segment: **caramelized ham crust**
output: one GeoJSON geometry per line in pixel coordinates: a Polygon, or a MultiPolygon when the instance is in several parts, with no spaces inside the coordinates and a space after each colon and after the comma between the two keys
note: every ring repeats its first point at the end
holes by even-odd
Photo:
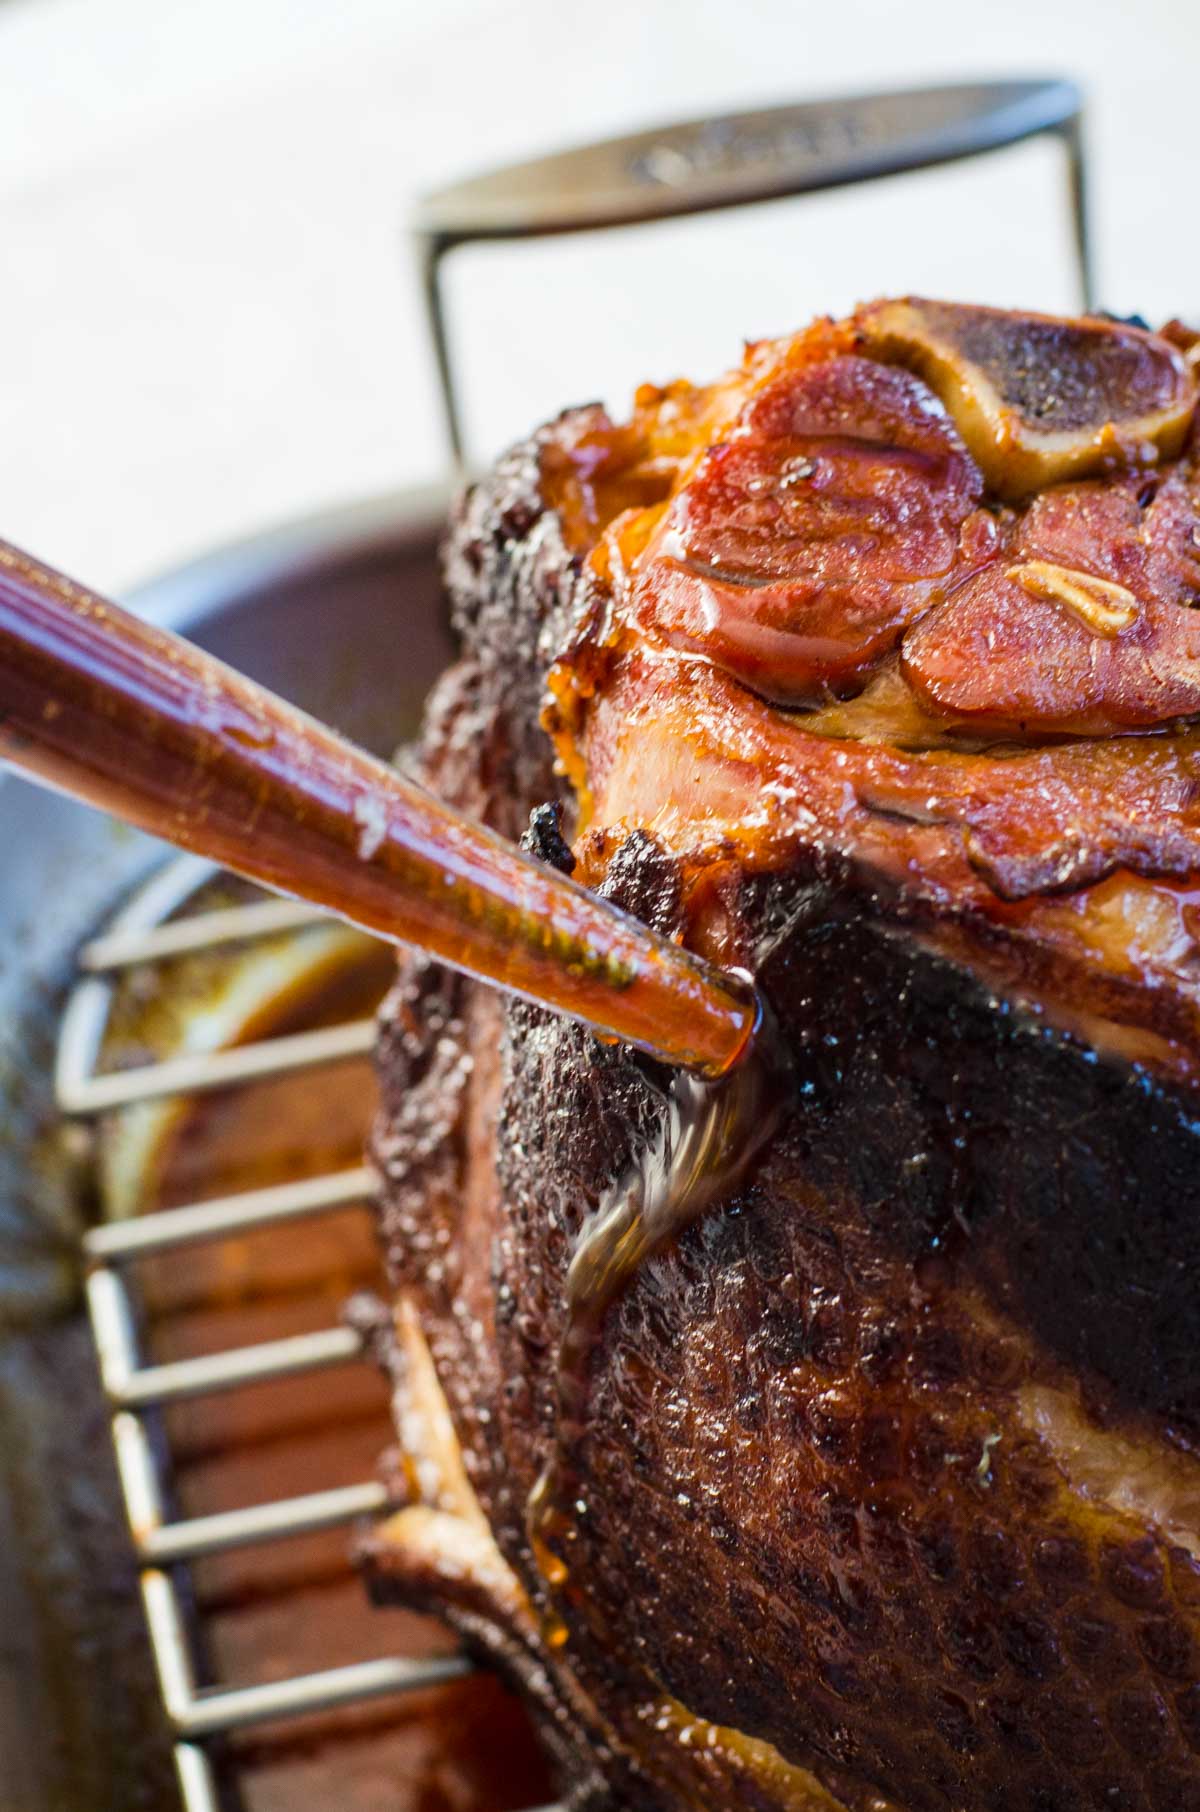
{"type": "Polygon", "coordinates": [[[985,524],[967,523],[982,493],[981,479],[952,424],[920,382],[906,373],[846,354],[778,375],[754,393],[723,438],[704,452],[638,561],[628,604],[638,626],[673,647],[700,651],[760,693],[782,702],[803,701],[854,682],[897,643],[904,628],[944,596],[960,567],[966,572],[992,539],[985,524]]]}
{"type": "Polygon", "coordinates": [[[1200,823],[1200,551],[1190,336],[906,300],[752,348],[718,385],[641,391],[630,423],[575,410],[515,451],[461,501],[448,544],[447,575],[464,653],[433,699],[417,764],[427,782],[512,835],[537,806],[532,846],[656,926],[758,977],[791,1052],[792,1079],[779,1129],[753,1173],[644,1266],[609,1308],[590,1363],[583,1429],[561,1426],[557,1367],[570,1257],[606,1190],[662,1122],[664,1077],[625,1051],[407,959],[383,1019],[377,1138],[399,1334],[390,1348],[412,1500],[371,1545],[378,1597],[438,1603],[531,1697],[575,1807],[843,1812],[1190,1812],[1200,1807],[1200,823]],[[566,1442],[576,1497],[551,1541],[531,1540],[530,1494],[566,1442]]]}

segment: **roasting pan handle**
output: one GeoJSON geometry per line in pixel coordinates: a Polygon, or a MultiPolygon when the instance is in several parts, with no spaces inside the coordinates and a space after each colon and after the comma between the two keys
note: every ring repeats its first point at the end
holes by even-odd
{"type": "Polygon", "coordinates": [[[1062,79],[1026,79],[927,87],[775,107],[660,127],[507,167],[431,193],[420,202],[412,222],[450,443],[458,466],[464,459],[461,414],[449,347],[441,276],[443,259],[451,249],[474,242],[530,238],[649,222],[824,190],[944,164],[1049,134],[1062,140],[1067,158],[1075,255],[1083,308],[1092,307],[1093,285],[1087,221],[1082,96],[1076,84],[1062,79]]]}

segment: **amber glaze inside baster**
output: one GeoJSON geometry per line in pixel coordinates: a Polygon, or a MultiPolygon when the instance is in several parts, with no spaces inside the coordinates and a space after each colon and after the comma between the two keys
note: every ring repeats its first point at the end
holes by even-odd
{"type": "Polygon", "coordinates": [[[743,1056],[758,1022],[757,997],[743,978],[722,974],[454,812],[380,762],[181,639],[148,625],[12,547],[0,546],[0,756],[27,774],[277,890],[300,895],[383,937],[418,945],[447,963],[575,1016],[599,1031],[708,1076],[720,1076],[743,1056]]]}

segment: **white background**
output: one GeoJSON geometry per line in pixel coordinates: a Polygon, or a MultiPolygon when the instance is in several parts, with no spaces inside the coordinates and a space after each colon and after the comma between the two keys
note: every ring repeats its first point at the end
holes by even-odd
{"type": "MultiPolygon", "coordinates": [[[[498,0],[0,0],[0,533],[102,587],[119,587],[173,560],[311,508],[438,476],[446,459],[402,221],[416,193],[484,166],[623,129],[749,104],[979,74],[1074,73],[1089,89],[1101,298],[1111,308],[1200,315],[1200,6],[1193,0],[1010,0],[978,9],[963,0],[688,0],[498,0]]],[[[658,229],[463,254],[453,274],[452,297],[475,452],[483,457],[561,404],[602,394],[619,404],[639,378],[712,374],[737,358],[741,338],[782,330],[871,294],[908,289],[1061,308],[1073,304],[1059,161],[1043,144],[921,178],[658,229]]]]}

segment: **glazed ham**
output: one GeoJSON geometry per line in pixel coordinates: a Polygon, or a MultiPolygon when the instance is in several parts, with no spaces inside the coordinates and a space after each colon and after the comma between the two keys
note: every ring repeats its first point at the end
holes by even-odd
{"type": "Polygon", "coordinates": [[[705,450],[696,469],[678,490],[640,560],[630,590],[630,614],[648,637],[707,656],[758,692],[780,702],[806,702],[857,683],[938,598],[979,538],[963,531],[983,492],[979,474],[945,412],[931,409],[928,389],[910,375],[850,354],[775,375],[749,399],[725,438],[705,450]]]}
{"type": "Polygon", "coordinates": [[[370,1545],[376,1596],[436,1606],[530,1697],[574,1808],[755,1808],[764,1812],[1193,1812],[1200,1807],[1200,714],[1200,507],[1192,334],[905,300],[758,346],[719,384],[642,390],[628,423],[577,409],[513,451],[457,507],[446,566],[463,653],[432,699],[415,765],[430,786],[514,836],[574,875],[716,962],[755,974],[787,1051],[754,1161],[605,1299],[570,1398],[562,1387],[571,1267],[618,1182],[661,1144],[679,1089],[644,1059],[413,958],[404,961],[380,1029],[382,1225],[398,1294],[379,1338],[395,1380],[405,1502],[370,1545]]]}

